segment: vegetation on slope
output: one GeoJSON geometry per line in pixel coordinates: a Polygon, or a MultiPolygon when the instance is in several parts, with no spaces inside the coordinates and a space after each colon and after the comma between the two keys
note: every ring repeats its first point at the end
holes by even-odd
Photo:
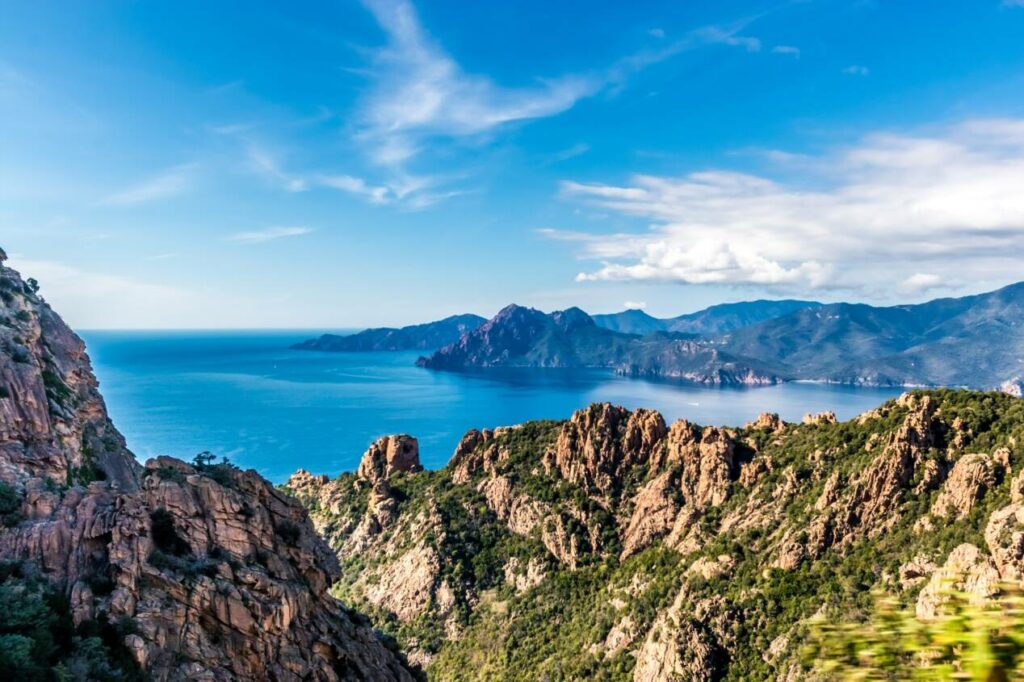
{"type": "Polygon", "coordinates": [[[897,608],[912,608],[951,552],[967,543],[979,549],[992,571],[1013,572],[1016,559],[999,553],[999,537],[985,537],[996,513],[1018,503],[1024,480],[1024,402],[1001,394],[940,390],[910,394],[856,420],[838,423],[826,416],[798,426],[768,421],[724,432],[731,473],[711,487],[713,503],[698,500],[701,482],[714,465],[714,431],[676,425],[643,456],[625,421],[589,423],[582,412],[570,422],[539,422],[504,431],[460,454],[441,471],[397,474],[389,482],[397,505],[379,531],[351,541],[361,518],[373,512],[370,490],[350,474],[331,483],[334,509],[311,508],[345,566],[337,595],[366,612],[424,663],[432,680],[631,680],[682,679],[762,680],[811,674],[799,652],[816,622],[859,622],[874,609],[876,590],[888,594],[897,608]],[[421,567],[431,598],[401,616],[393,595],[383,599],[373,585],[411,573],[403,562],[425,543],[436,549],[437,571],[426,560],[421,567]],[[670,458],[679,434],[693,432],[705,439],[691,448],[701,465],[670,458]],[[662,529],[637,544],[637,517],[657,517],[665,508],[673,511],[662,529]],[[611,486],[574,474],[588,465],[614,472],[611,486]],[[524,524],[509,507],[540,510],[544,522],[524,524]],[[963,475],[976,463],[984,464],[983,477],[963,475]],[[534,579],[524,580],[522,567],[533,561],[534,579]],[[650,497],[659,480],[668,480],[666,492],[650,497]],[[499,500],[496,482],[509,492],[499,500]],[[652,668],[652,660],[675,668],[652,668]],[[941,510],[952,499],[956,509],[941,510]]]}

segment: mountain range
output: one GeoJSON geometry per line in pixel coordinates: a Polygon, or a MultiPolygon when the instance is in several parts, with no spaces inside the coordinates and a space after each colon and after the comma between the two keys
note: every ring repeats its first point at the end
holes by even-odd
{"type": "Polygon", "coordinates": [[[644,335],[659,331],[677,332],[710,336],[728,332],[803,309],[812,309],[823,305],[817,302],[798,300],[758,300],[745,302],[718,304],[699,311],[672,318],[656,318],[638,309],[629,309],[618,313],[592,315],[593,319],[598,326],[615,331],[644,335]]]}
{"type": "Polygon", "coordinates": [[[548,314],[514,305],[506,307],[493,318],[454,342],[419,360],[420,366],[445,370],[497,367],[603,367],[628,375],[670,377],[711,384],[767,384],[797,380],[877,386],[956,386],[994,388],[1024,376],[1024,282],[987,293],[959,298],[943,298],[920,304],[884,307],[845,303],[823,304],[802,301],[758,302],[720,306],[675,321],[670,331],[657,330],[631,334],[620,329],[649,329],[658,321],[635,310],[612,316],[591,317],[577,308],[548,314]]]}
{"type": "Polygon", "coordinates": [[[433,350],[417,361],[421,367],[453,371],[499,367],[563,368],[603,368],[632,376],[672,378],[708,384],[764,385],[789,381],[808,381],[877,386],[958,386],[988,389],[1005,385],[1019,390],[1024,364],[1024,282],[991,292],[958,298],[945,298],[919,304],[881,307],[864,304],[824,303],[801,300],[764,300],[723,304],[678,317],[661,319],[636,309],[592,316],[576,307],[548,314],[512,303],[489,320],[473,315],[458,315],[435,322],[406,327],[370,329],[350,336],[326,335],[294,345],[294,349],[334,351],[433,350]]]}

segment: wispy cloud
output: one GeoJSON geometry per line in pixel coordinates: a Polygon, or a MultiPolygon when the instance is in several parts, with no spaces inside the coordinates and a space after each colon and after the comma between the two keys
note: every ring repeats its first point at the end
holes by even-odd
{"type": "Polygon", "coordinates": [[[865,77],[869,75],[870,71],[868,67],[861,65],[851,65],[842,69],[842,73],[846,75],[865,77]]]}
{"type": "Polygon", "coordinates": [[[247,148],[247,157],[251,169],[256,173],[263,176],[286,191],[291,192],[302,192],[308,189],[308,182],[301,177],[289,173],[284,170],[278,160],[270,151],[263,147],[255,144],[249,144],[247,148]]]}
{"type": "Polygon", "coordinates": [[[422,135],[456,137],[480,134],[506,123],[555,115],[573,106],[580,98],[594,94],[602,86],[598,77],[590,75],[572,75],[539,80],[535,85],[517,88],[501,87],[486,77],[466,73],[421,26],[415,8],[406,0],[365,0],[365,4],[387,36],[388,44],[375,52],[373,73],[377,82],[364,102],[360,136],[367,144],[375,161],[383,165],[398,165],[420,152],[422,135]]]}
{"type": "Polygon", "coordinates": [[[197,164],[190,163],[172,167],[150,178],[109,195],[103,199],[101,203],[114,206],[128,206],[166,199],[183,193],[192,186],[198,168],[197,164]]]}
{"type": "MultiPolygon", "coordinates": [[[[628,56],[604,69],[537,79],[531,84],[513,87],[498,84],[486,75],[472,74],[462,68],[423,27],[410,0],[362,0],[386,35],[386,45],[371,52],[371,67],[365,71],[372,83],[361,103],[355,136],[372,162],[398,176],[410,173],[408,168],[427,147],[434,149],[445,140],[489,136],[505,125],[563,114],[581,100],[620,86],[637,71],[691,49],[714,44],[737,46],[752,52],[761,48],[759,39],[739,34],[745,23],[729,28],[703,27],[657,49],[644,50],[628,56]]],[[[663,29],[651,29],[651,36],[664,37],[663,29]]],[[[393,188],[391,178],[378,184],[393,188]]]]}
{"type": "Polygon", "coordinates": [[[256,231],[249,231],[237,233],[228,237],[227,241],[243,244],[256,244],[263,243],[279,239],[306,235],[315,231],[311,228],[299,226],[291,227],[274,227],[256,231]]]}
{"type": "Polygon", "coordinates": [[[393,197],[392,191],[387,187],[370,185],[364,179],[348,175],[326,175],[317,177],[317,182],[321,185],[366,198],[373,203],[379,204],[388,203],[393,197]]]}
{"type": "Polygon", "coordinates": [[[795,58],[799,58],[801,54],[801,51],[799,47],[788,45],[777,45],[772,48],[772,52],[776,54],[792,56],[795,58]]]}
{"type": "Polygon", "coordinates": [[[542,160],[542,165],[549,165],[562,162],[585,154],[590,151],[591,147],[589,144],[581,142],[561,150],[548,155],[542,160]]]}
{"type": "MultiPolygon", "coordinates": [[[[917,291],[955,285],[946,274],[955,270],[958,282],[1007,281],[1019,278],[1024,242],[1024,120],[973,120],[926,135],[878,133],[866,136],[855,145],[804,158],[803,177],[786,181],[727,170],[703,170],[680,177],[635,176],[628,184],[563,183],[562,194],[606,210],[651,221],[654,228],[645,232],[608,235],[546,230],[543,235],[576,244],[580,257],[602,261],[601,267],[580,273],[579,281],[610,280],[752,285],[798,290],[833,288],[854,289],[883,298],[895,290],[917,291]]],[[[794,168],[786,165],[784,176],[793,179],[794,168]]]]}

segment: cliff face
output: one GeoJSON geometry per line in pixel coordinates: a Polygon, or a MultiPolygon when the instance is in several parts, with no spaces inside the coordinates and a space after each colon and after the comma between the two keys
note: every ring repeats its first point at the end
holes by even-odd
{"type": "MultiPolygon", "coordinates": [[[[48,585],[68,600],[70,623],[84,633],[104,623],[118,624],[109,646],[123,650],[139,669],[155,680],[333,680],[356,679],[409,680],[413,677],[399,657],[381,641],[365,618],[345,609],[326,592],[339,575],[338,560],[314,532],[304,508],[256,475],[225,463],[192,465],[162,457],[141,468],[108,418],[82,342],[15,272],[0,263],[0,485],[4,516],[0,537],[0,561],[48,585]]],[[[0,587],[21,592],[8,576],[0,587]]]]}
{"type": "MultiPolygon", "coordinates": [[[[1003,581],[1024,578],[1024,403],[1003,394],[941,391],[908,394],[852,421],[838,423],[833,414],[808,415],[802,424],[786,424],[770,413],[741,428],[702,427],[682,420],[669,426],[656,412],[596,404],[565,420],[467,432],[445,470],[421,471],[411,463],[382,477],[346,474],[334,480],[302,473],[289,482],[340,556],[343,576],[337,588],[346,600],[379,616],[433,678],[448,680],[608,679],[641,681],[803,679],[800,645],[805,621],[821,612],[842,620],[870,606],[873,588],[891,592],[926,616],[940,608],[948,582],[979,596],[995,594],[1003,581]]],[[[379,461],[380,444],[370,448],[363,462],[379,461]]]]}

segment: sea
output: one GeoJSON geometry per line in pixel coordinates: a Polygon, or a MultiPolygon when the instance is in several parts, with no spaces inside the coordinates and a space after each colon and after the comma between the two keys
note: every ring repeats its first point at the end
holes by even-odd
{"type": "Polygon", "coordinates": [[[713,388],[681,382],[627,378],[602,370],[491,370],[469,373],[442,372],[415,367],[419,352],[330,353],[290,350],[291,344],[323,333],[319,331],[87,331],[82,333],[112,419],[140,461],[162,454],[189,460],[206,450],[279,483],[299,468],[332,475],[355,469],[366,446],[382,435],[406,432],[419,440],[422,464],[429,469],[445,466],[461,436],[470,428],[490,428],[537,419],[563,419],[590,403],[607,401],[630,408],[656,408],[670,421],[682,418],[701,424],[742,425],[765,411],[778,412],[785,420],[798,421],[807,413],[832,410],[843,420],[873,408],[901,390],[800,383],[750,388],[713,388]]]}

